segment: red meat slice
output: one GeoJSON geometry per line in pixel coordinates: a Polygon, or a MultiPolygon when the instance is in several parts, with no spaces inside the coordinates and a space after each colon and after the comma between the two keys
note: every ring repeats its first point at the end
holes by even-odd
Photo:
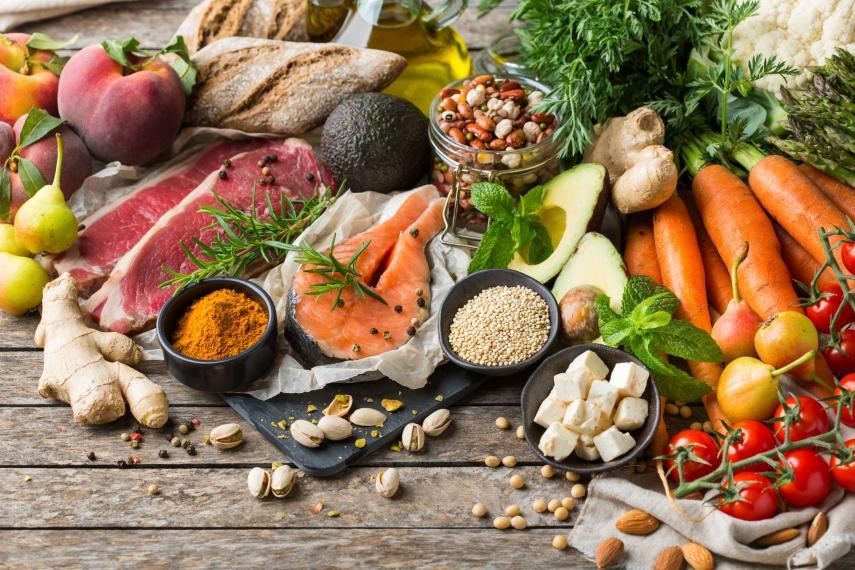
{"type": "Polygon", "coordinates": [[[310,145],[301,139],[287,139],[270,146],[237,155],[231,159],[232,165],[227,179],[223,180],[214,172],[172,209],[165,213],[132,249],[120,259],[104,284],[83,306],[98,319],[102,328],[125,333],[137,332],[152,325],[159,310],[172,294],[174,288],[161,288],[160,284],[170,277],[162,268],[169,267],[186,274],[196,268],[181,249],[182,242],[199,256],[198,247],[192,243],[193,237],[209,244],[217,233],[210,216],[199,212],[201,206],[216,206],[214,193],[237,207],[250,211],[253,207],[253,190],[261,174],[259,162],[264,156],[275,155],[277,160],[269,165],[276,182],[271,185],[256,186],[254,206],[262,213],[266,210],[265,194],[269,194],[272,204],[278,204],[282,193],[290,198],[305,199],[313,195],[318,182],[330,187],[333,183],[331,175],[318,161],[310,145]]]}

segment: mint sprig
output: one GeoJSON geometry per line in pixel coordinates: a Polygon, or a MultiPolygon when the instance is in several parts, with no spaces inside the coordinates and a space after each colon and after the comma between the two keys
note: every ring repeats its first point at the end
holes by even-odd
{"type": "Polygon", "coordinates": [[[175,36],[170,43],[160,50],[155,52],[140,48],[140,42],[134,37],[118,40],[108,40],[101,42],[101,46],[112,59],[124,67],[136,71],[142,69],[161,56],[168,54],[174,54],[177,58],[171,58],[168,62],[178,75],[186,95],[190,95],[196,82],[197,71],[191,60],[183,37],[175,36]],[[136,63],[133,56],[141,56],[147,58],[140,62],[136,63]]]}
{"type": "Polygon", "coordinates": [[[513,196],[501,184],[492,182],[480,182],[473,184],[471,192],[472,202],[476,209],[490,217],[491,221],[469,266],[469,273],[485,269],[507,267],[516,251],[521,250],[526,251],[529,262],[535,264],[544,261],[554,251],[548,233],[535,212],[541,207],[545,191],[544,186],[538,186],[530,190],[515,204],[513,196]]]}
{"type": "Polygon", "coordinates": [[[645,276],[634,276],[629,279],[622,295],[622,315],[611,309],[609,296],[599,295],[595,301],[601,334],[605,343],[611,346],[621,346],[642,361],[651,371],[662,395],[670,399],[688,402],[695,401],[710,391],[710,386],[694,378],[686,372],[664,361],[661,357],[662,353],[693,361],[720,362],[724,359],[720,349],[708,333],[685,321],[672,318],[681,303],[672,292],[645,276]]]}

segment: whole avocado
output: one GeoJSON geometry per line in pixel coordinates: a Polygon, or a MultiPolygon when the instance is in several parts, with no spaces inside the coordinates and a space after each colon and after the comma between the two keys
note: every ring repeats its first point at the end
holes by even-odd
{"type": "Polygon", "coordinates": [[[430,163],[430,148],[428,138],[428,120],[419,109],[409,102],[401,98],[380,93],[364,93],[350,97],[338,105],[328,118],[323,128],[321,147],[324,160],[338,180],[346,180],[350,189],[355,192],[372,191],[384,193],[412,188],[427,171],[430,163]]]}

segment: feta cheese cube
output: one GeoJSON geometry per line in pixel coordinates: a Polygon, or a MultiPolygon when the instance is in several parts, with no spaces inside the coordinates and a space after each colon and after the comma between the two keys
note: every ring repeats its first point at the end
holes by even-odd
{"type": "Polygon", "coordinates": [[[648,403],[646,399],[631,397],[626,397],[619,402],[613,420],[615,426],[624,431],[630,431],[638,429],[644,425],[648,414],[648,403]]]}
{"type": "Polygon", "coordinates": [[[617,390],[621,397],[631,397],[640,398],[645,391],[649,375],[647,370],[631,362],[623,362],[617,364],[612,371],[610,382],[617,390]]]}
{"type": "Polygon", "coordinates": [[[578,434],[568,429],[557,422],[553,422],[544,433],[539,442],[539,448],[544,455],[551,457],[559,461],[563,460],[575,450],[578,440],[578,434]]]}
{"type": "Polygon", "coordinates": [[[578,441],[575,451],[576,455],[581,458],[588,461],[595,461],[601,458],[596,446],[593,444],[593,440],[589,438],[589,436],[582,436],[578,441]],[[582,437],[587,437],[590,439],[590,444],[583,441],[582,437]]]}
{"type": "Polygon", "coordinates": [[[603,380],[594,380],[591,385],[588,395],[587,402],[598,404],[605,415],[611,416],[618,399],[618,390],[608,382],[603,380]]]}
{"type": "Polygon", "coordinates": [[[630,434],[620,431],[616,426],[612,426],[593,438],[595,446],[603,461],[608,462],[626,453],[636,445],[634,438],[630,434]]]}
{"type": "Polygon", "coordinates": [[[586,415],[585,402],[584,400],[575,400],[568,405],[565,412],[562,422],[562,424],[571,429],[578,431],[579,427],[584,421],[586,415]]]}
{"type": "Polygon", "coordinates": [[[577,368],[559,374],[554,377],[554,389],[559,400],[570,401],[586,399],[592,379],[585,369],[577,368]]]}
{"type": "Polygon", "coordinates": [[[609,369],[595,352],[588,350],[576,357],[571,363],[567,370],[569,372],[575,369],[579,369],[584,370],[591,380],[601,379],[605,379],[609,373],[609,369]]]}
{"type": "Polygon", "coordinates": [[[610,416],[604,413],[598,404],[594,402],[585,401],[585,418],[576,430],[581,434],[595,435],[603,431],[611,425],[610,416]]]}
{"type": "Polygon", "coordinates": [[[567,404],[557,399],[551,398],[546,398],[541,404],[535,416],[534,422],[547,429],[551,424],[556,422],[560,423],[563,418],[567,404]]]}

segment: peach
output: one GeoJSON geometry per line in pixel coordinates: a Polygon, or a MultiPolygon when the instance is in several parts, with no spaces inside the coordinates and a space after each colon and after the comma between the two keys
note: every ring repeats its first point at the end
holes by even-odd
{"type": "Polygon", "coordinates": [[[185,97],[179,77],[169,65],[161,60],[128,55],[133,67],[127,68],[111,58],[100,45],[93,45],[82,50],[72,57],[65,66],[59,84],[58,106],[60,115],[78,132],[93,155],[100,160],[107,162],[118,160],[126,164],[143,164],[149,162],[168,149],[177,134],[183,120],[185,97]]]}
{"type": "Polygon", "coordinates": [[[9,34],[0,34],[0,120],[11,125],[20,117],[34,108],[41,108],[53,115],[57,115],[57,95],[59,78],[43,65],[53,59],[53,52],[45,50],[35,50],[31,53],[26,44],[30,36],[26,34],[13,33],[9,34]]]}

